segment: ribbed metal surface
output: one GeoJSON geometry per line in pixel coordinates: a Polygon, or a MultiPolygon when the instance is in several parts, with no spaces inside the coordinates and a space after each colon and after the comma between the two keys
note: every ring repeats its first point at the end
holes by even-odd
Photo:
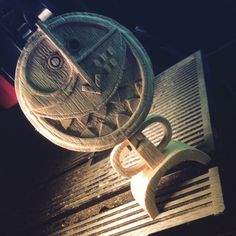
{"type": "Polygon", "coordinates": [[[163,178],[158,190],[156,199],[161,213],[158,216],[155,220],[150,219],[148,216],[135,201],[131,201],[118,207],[111,209],[82,221],[66,226],[62,229],[59,229],[55,224],[50,231],[43,231],[48,235],[56,236],[57,235],[101,235],[105,236],[112,235],[146,235],[155,232],[200,218],[221,213],[224,209],[223,201],[219,202],[218,199],[222,200],[221,191],[218,187],[220,185],[218,172],[218,168],[212,168],[206,173],[191,179],[186,178],[180,179],[180,176],[186,174],[186,170],[167,176],[163,178]],[[217,207],[215,207],[217,201],[217,207]]]}
{"type": "MultiPolygon", "coordinates": [[[[98,235],[102,232],[106,235],[122,235],[126,232],[130,233],[138,228],[141,224],[146,225],[144,229],[148,231],[147,225],[154,224],[140,208],[132,201],[126,204],[125,200],[113,205],[118,207],[104,213],[108,218],[103,222],[103,214],[99,214],[80,223],[78,227],[73,224],[78,220],[77,218],[85,219],[86,215],[81,218],[80,213],[86,209],[90,209],[91,205],[98,206],[100,202],[105,202],[119,193],[128,193],[129,185],[129,181],[117,175],[111,167],[109,160],[109,155],[106,158],[91,165],[91,160],[81,165],[76,166],[76,158],[73,157],[72,168],[67,164],[68,171],[41,186],[32,192],[26,199],[27,205],[22,212],[18,212],[18,216],[22,214],[28,216],[19,221],[18,231],[24,230],[26,236],[29,229],[30,235],[47,234],[54,231],[56,235],[71,235],[75,233],[79,235],[98,235]],[[36,225],[36,228],[31,232],[30,228],[36,225]],[[65,224],[69,227],[64,231],[65,224]],[[72,231],[68,228],[73,227],[72,231]]],[[[171,122],[173,129],[173,138],[180,140],[209,152],[213,150],[213,144],[211,127],[210,123],[201,57],[200,53],[197,52],[164,72],[157,76],[155,83],[155,95],[153,105],[151,112],[167,117],[171,122]]],[[[178,200],[167,199],[162,201],[169,203],[163,208],[163,213],[157,221],[154,221],[158,229],[166,228],[162,224],[171,226],[171,224],[160,223],[172,219],[167,215],[175,215],[183,219],[179,224],[186,222],[191,220],[189,208],[199,213],[197,219],[214,213],[211,197],[212,191],[209,185],[209,178],[205,176],[202,184],[195,184],[194,180],[189,180],[196,189],[201,189],[203,183],[209,186],[193,195],[188,195],[189,199],[185,205],[186,198],[182,198],[180,193],[178,200]],[[177,210],[167,210],[176,204],[178,205],[177,210]],[[195,199],[193,202],[191,198],[195,199]]],[[[161,136],[161,132],[156,124],[143,132],[156,144],[161,136]]],[[[131,158],[132,154],[126,158],[126,164],[133,164],[136,160],[131,158]]],[[[90,211],[86,217],[93,215],[90,211]]]]}
{"type": "MultiPolygon", "coordinates": [[[[212,151],[213,147],[212,133],[209,116],[208,104],[204,79],[203,67],[200,52],[197,52],[166,71],[157,76],[155,87],[155,93],[151,113],[159,114],[165,116],[170,121],[173,128],[173,138],[187,143],[193,146],[203,149],[208,152],[212,151]]],[[[150,139],[154,139],[156,131],[155,129],[151,128],[146,133],[150,139]]]]}

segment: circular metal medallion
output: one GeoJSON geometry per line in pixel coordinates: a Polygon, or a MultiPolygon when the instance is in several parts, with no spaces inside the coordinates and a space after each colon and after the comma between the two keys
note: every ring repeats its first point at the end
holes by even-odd
{"type": "Polygon", "coordinates": [[[71,13],[53,18],[43,23],[39,23],[37,31],[30,37],[18,60],[15,83],[16,91],[20,106],[29,120],[40,133],[56,144],[65,148],[76,151],[102,151],[113,147],[131,135],[135,133],[148,114],[153,99],[153,73],[150,61],[145,51],[132,33],[112,19],[94,14],[84,13],[71,13]]]}

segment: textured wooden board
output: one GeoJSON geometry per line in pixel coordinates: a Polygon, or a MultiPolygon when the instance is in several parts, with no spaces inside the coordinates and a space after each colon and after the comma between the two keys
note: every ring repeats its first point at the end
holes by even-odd
{"type": "MultiPolygon", "coordinates": [[[[99,161],[99,157],[94,161],[90,161],[79,166],[76,166],[76,158],[72,160],[74,168],[69,169],[58,177],[46,183],[30,193],[26,198],[24,208],[17,214],[19,221],[18,231],[27,232],[35,232],[28,235],[46,235],[53,232],[61,232],[62,228],[69,227],[74,228],[74,225],[81,217],[82,212],[86,212],[87,217],[94,214],[91,206],[98,208],[106,205],[112,199],[117,210],[129,208],[131,212],[129,205],[122,205],[127,203],[125,198],[119,201],[118,193],[127,192],[129,185],[128,179],[119,177],[111,168],[108,156],[99,161]],[[30,231],[31,227],[36,227],[36,230],[30,231]],[[25,215],[24,219],[20,217],[21,215],[25,215]]],[[[211,125],[208,112],[206,92],[204,85],[204,77],[200,52],[197,52],[156,77],[154,102],[151,112],[165,116],[170,120],[173,127],[174,138],[185,142],[208,152],[213,152],[211,125]]],[[[195,214],[190,217],[189,212],[191,210],[186,210],[186,215],[183,207],[179,216],[179,223],[189,221],[206,216],[215,212],[212,207],[222,207],[222,197],[220,193],[213,203],[206,203],[204,198],[200,208],[197,201],[188,209],[194,209],[195,214]]],[[[123,219],[124,222],[122,234],[127,231],[131,234],[131,229],[135,231],[139,229],[139,223],[146,225],[145,231],[149,232],[150,220],[142,211],[141,208],[137,208],[138,214],[132,215],[129,222],[123,219]],[[130,224],[135,221],[136,223],[130,224]]],[[[160,127],[156,127],[145,130],[145,134],[152,140],[157,143],[159,136],[157,131],[160,127]]],[[[160,224],[160,230],[174,225],[168,224],[164,227],[166,218],[165,217],[157,223],[155,227],[150,227],[153,231],[152,232],[158,231],[160,224]]],[[[126,159],[127,165],[131,165],[136,162],[135,158],[131,160],[132,154],[126,159]]],[[[105,230],[114,229],[120,225],[109,225],[107,220],[105,230]]],[[[98,214],[94,220],[102,218],[103,215],[98,214]]],[[[114,210],[113,217],[118,221],[116,214],[116,210],[114,210]]],[[[167,186],[165,191],[171,191],[171,186],[167,186]]],[[[192,174],[187,172],[187,178],[191,178],[192,174]]],[[[129,217],[129,213],[124,211],[124,216],[129,217]]],[[[90,219],[84,222],[90,224],[90,219]]],[[[64,235],[71,235],[69,231],[64,235]]],[[[217,184],[220,186],[219,178],[217,184]]],[[[131,205],[136,203],[131,201],[131,205]]],[[[79,156],[77,160],[79,163],[79,156]]]]}

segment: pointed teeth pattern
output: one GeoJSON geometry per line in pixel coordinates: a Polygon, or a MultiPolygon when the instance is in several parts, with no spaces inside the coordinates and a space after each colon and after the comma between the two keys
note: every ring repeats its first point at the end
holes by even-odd
{"type": "Polygon", "coordinates": [[[93,114],[95,114],[99,117],[104,117],[105,118],[107,114],[107,105],[105,105],[101,106],[98,110],[99,111],[93,114]]]}
{"type": "Polygon", "coordinates": [[[99,132],[99,136],[103,136],[108,134],[112,132],[113,130],[111,127],[103,123],[101,123],[100,126],[99,132]]]}
{"type": "Polygon", "coordinates": [[[99,94],[100,96],[101,92],[100,88],[96,87],[96,89],[91,87],[90,85],[82,85],[82,92],[86,92],[88,93],[99,94]]]}
{"type": "Polygon", "coordinates": [[[132,98],[127,100],[126,99],[127,106],[130,112],[135,113],[133,112],[137,109],[138,103],[139,105],[140,99],[138,98],[132,98]]]}
{"type": "Polygon", "coordinates": [[[120,97],[118,92],[116,92],[112,97],[110,101],[109,102],[111,103],[115,103],[120,102],[120,97]]]}
{"type": "Polygon", "coordinates": [[[79,118],[80,119],[77,119],[79,123],[80,123],[85,126],[87,125],[90,115],[91,114],[88,114],[84,116],[79,118]]]}
{"type": "Polygon", "coordinates": [[[121,128],[130,118],[131,117],[127,114],[117,114],[116,121],[118,129],[119,128],[121,128]]]}
{"type": "Polygon", "coordinates": [[[61,120],[60,122],[62,126],[65,130],[67,130],[69,126],[70,126],[73,121],[73,119],[63,119],[65,120],[61,120]]]}
{"type": "Polygon", "coordinates": [[[80,137],[85,138],[93,138],[98,136],[93,132],[93,131],[88,128],[85,129],[81,132],[80,137]]]}

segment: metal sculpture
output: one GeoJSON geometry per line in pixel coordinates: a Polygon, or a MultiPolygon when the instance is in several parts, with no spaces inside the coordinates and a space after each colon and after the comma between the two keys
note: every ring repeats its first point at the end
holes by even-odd
{"type": "Polygon", "coordinates": [[[15,87],[20,106],[32,125],[44,136],[54,143],[70,150],[88,152],[100,151],[114,148],[111,154],[111,162],[114,169],[121,175],[132,177],[131,184],[132,193],[141,206],[145,209],[153,219],[158,213],[155,201],[153,187],[160,179],[166,170],[183,161],[194,160],[205,164],[210,160],[207,155],[183,143],[171,141],[171,126],[165,118],[157,116],[149,118],[144,122],[151,106],[153,95],[153,73],[150,60],[143,48],[131,32],[113,20],[96,14],[80,13],[70,13],[50,19],[45,22],[39,22],[37,31],[30,37],[22,52],[17,65],[15,87]],[[142,129],[153,122],[159,122],[163,125],[164,137],[157,148],[142,134],[142,129]],[[128,146],[135,150],[142,161],[133,167],[126,169],[121,165],[122,151],[128,146]]]}
{"type": "Polygon", "coordinates": [[[17,65],[15,86],[20,105],[26,116],[39,132],[53,142],[68,149],[88,152],[105,150],[111,148],[136,131],[147,115],[151,105],[153,94],[153,74],[150,61],[142,47],[131,33],[123,27],[110,19],[92,14],[73,13],[54,18],[44,23],[38,23],[38,30],[31,36],[22,52],[17,65]]]}

